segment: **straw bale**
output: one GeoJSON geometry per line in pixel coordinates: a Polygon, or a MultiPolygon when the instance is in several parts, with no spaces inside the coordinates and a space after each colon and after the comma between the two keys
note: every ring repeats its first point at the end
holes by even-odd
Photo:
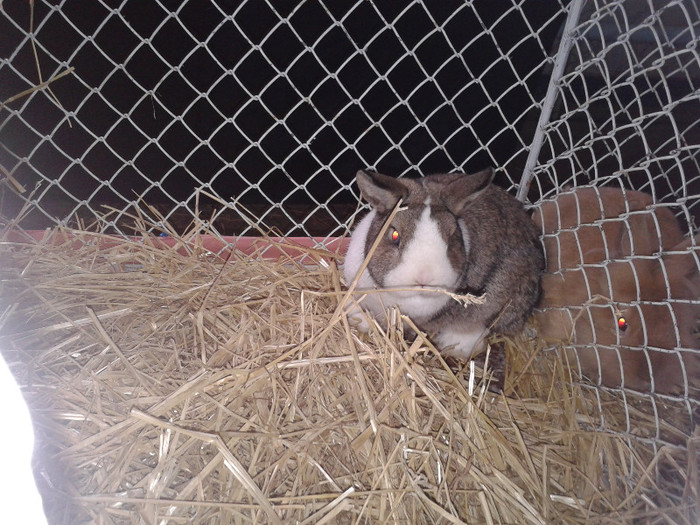
{"type": "MultiPolygon", "coordinates": [[[[643,413],[627,398],[573,381],[563,357],[543,350],[535,337],[500,341],[506,348],[507,367],[503,393],[488,391],[489,376],[471,362],[450,368],[421,333],[413,341],[405,339],[398,325],[361,335],[349,326],[344,311],[352,300],[342,288],[334,254],[320,250],[290,251],[278,261],[266,260],[262,251],[249,256],[235,249],[221,257],[205,251],[198,237],[178,237],[175,249],[163,249],[153,237],[117,241],[85,231],[55,230],[38,242],[1,242],[0,345],[29,402],[36,424],[38,444],[37,474],[52,523],[518,523],[692,523],[698,507],[698,435],[689,438],[671,423],[668,430],[679,444],[654,447],[633,438],[629,421],[643,413]]],[[[633,423],[643,436],[656,436],[659,417],[641,417],[633,423]]]]}

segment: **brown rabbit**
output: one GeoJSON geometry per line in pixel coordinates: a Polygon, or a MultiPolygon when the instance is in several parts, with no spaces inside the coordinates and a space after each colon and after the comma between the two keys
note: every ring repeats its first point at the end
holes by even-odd
{"type": "Polygon", "coordinates": [[[643,193],[609,189],[581,188],[561,195],[555,200],[543,204],[535,218],[545,232],[545,249],[551,268],[542,277],[542,298],[536,316],[540,336],[551,342],[571,341],[577,349],[569,355],[576,360],[583,374],[602,385],[666,393],[678,393],[697,388],[700,377],[700,355],[697,328],[700,306],[697,302],[700,298],[700,235],[686,240],[670,210],[663,208],[642,210],[651,204],[651,198],[643,193]],[[559,234],[560,242],[547,242],[547,232],[554,234],[557,226],[574,228],[559,234]],[[613,214],[635,209],[625,220],[613,214]],[[598,221],[597,225],[583,224],[583,220],[598,221]],[[664,249],[664,257],[650,255],[664,249]],[[574,255],[566,251],[576,247],[574,255]],[[623,203],[626,195],[631,202],[623,203]],[[604,217],[613,221],[599,221],[604,217]]]}
{"type": "Polygon", "coordinates": [[[664,207],[649,208],[653,203],[651,196],[642,192],[606,187],[601,188],[586,187],[573,189],[557,195],[555,199],[543,201],[533,214],[533,220],[541,229],[548,273],[564,268],[572,268],[582,264],[598,263],[633,255],[649,255],[678,244],[683,240],[683,235],[672,212],[664,207]]]}

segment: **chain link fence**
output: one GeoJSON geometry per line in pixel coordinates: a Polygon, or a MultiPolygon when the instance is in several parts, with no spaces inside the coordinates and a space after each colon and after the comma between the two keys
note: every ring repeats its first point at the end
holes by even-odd
{"type": "Polygon", "coordinates": [[[138,197],[160,209],[168,221],[178,225],[196,213],[213,219],[213,227],[222,234],[252,233],[236,211],[243,206],[285,235],[342,235],[357,206],[358,192],[351,184],[357,169],[371,167],[396,175],[499,166],[502,184],[513,186],[522,174],[551,70],[553,46],[567,14],[559,1],[473,5],[461,2],[412,3],[375,2],[186,2],[174,9],[161,2],[95,2],[89,7],[73,2],[35,2],[33,21],[26,1],[4,2],[0,26],[3,42],[0,82],[3,101],[71,69],[70,74],[5,106],[0,121],[1,163],[28,191],[19,197],[5,195],[6,215],[17,209],[25,198],[36,205],[25,224],[36,227],[101,213],[103,204],[119,210],[104,223],[104,229],[126,234],[123,214],[138,197]],[[228,207],[200,195],[199,210],[195,203],[198,190],[219,197],[228,207]]]}
{"type": "MultiPolygon", "coordinates": [[[[404,176],[456,170],[475,171],[490,165],[497,167],[497,182],[534,207],[571,187],[622,187],[651,194],[656,206],[671,210],[689,241],[682,251],[700,265],[695,236],[700,213],[700,8],[694,0],[660,2],[577,0],[570,2],[547,0],[406,2],[232,1],[141,2],[137,0],[80,2],[4,0],[0,14],[0,148],[2,216],[11,221],[30,204],[18,225],[30,229],[91,219],[111,210],[99,224],[101,231],[130,234],[129,210],[141,200],[156,209],[174,229],[184,229],[198,215],[219,236],[253,234],[249,212],[283,235],[332,237],[345,234],[358,211],[359,194],[353,183],[356,170],[369,167],[391,175],[404,176]]],[[[698,402],[687,389],[684,396],[662,400],[682,405],[691,421],[698,402]]],[[[654,304],[699,306],[698,297],[680,300],[667,297],[654,304]]],[[[652,417],[659,417],[656,397],[649,397],[652,417]]],[[[696,351],[679,339],[674,348],[696,351]]],[[[628,414],[628,431],[633,434],[633,416],[628,414]]]]}
{"type": "MultiPolygon", "coordinates": [[[[700,311],[697,282],[700,265],[700,88],[700,3],[689,1],[654,3],[627,1],[573,1],[569,8],[571,30],[560,37],[568,54],[565,65],[550,86],[551,112],[543,111],[533,145],[542,144],[538,151],[533,147],[519,192],[539,206],[556,196],[582,186],[636,190],[651,195],[655,204],[647,207],[655,214],[655,224],[646,232],[658,245],[645,251],[634,227],[640,215],[629,201],[621,216],[625,232],[638,238],[627,256],[610,252],[587,265],[580,244],[570,248],[581,255],[587,279],[585,297],[596,303],[596,285],[590,277],[603,270],[603,300],[582,310],[568,310],[567,315],[584,313],[586,321],[574,321],[576,328],[595,333],[600,368],[621,366],[628,344],[646,353],[642,368],[653,367],[654,353],[697,360],[700,311]],[[620,312],[635,319],[638,335],[620,334],[607,341],[597,325],[602,317],[610,320],[611,330],[618,331],[612,320],[620,317],[620,312]],[[685,237],[683,242],[671,247],[666,240],[673,237],[658,218],[671,211],[685,237]],[[634,283],[632,295],[614,302],[623,285],[622,278],[634,283]],[[680,270],[694,276],[692,282],[679,279],[680,270]],[[614,352],[614,359],[606,364],[602,356],[605,351],[614,352]],[[684,256],[687,267],[676,266],[684,256]],[[625,343],[625,339],[637,338],[634,343],[625,343]]],[[[684,373],[676,377],[678,395],[645,395],[625,398],[627,433],[639,437],[634,421],[648,417],[656,421],[657,432],[652,441],[668,439],[666,415],[671,405],[684,414],[684,422],[676,425],[690,430],[697,421],[700,396],[697,389],[698,370],[685,364],[684,373]]],[[[568,238],[558,231],[543,236],[544,243],[562,255],[568,238]]],[[[604,232],[615,223],[604,214],[593,224],[604,232]]],[[[578,244],[586,232],[578,224],[563,233],[572,233],[578,244]]],[[[658,386],[663,380],[652,370],[651,379],[658,386]]],[[[579,358],[586,352],[585,343],[577,346],[579,358]]],[[[603,201],[588,204],[603,211],[603,201]]],[[[580,201],[579,217],[583,217],[585,201],[580,201]]],[[[576,284],[566,291],[574,296],[576,284]]],[[[565,270],[563,282],[568,286],[565,270]]]]}

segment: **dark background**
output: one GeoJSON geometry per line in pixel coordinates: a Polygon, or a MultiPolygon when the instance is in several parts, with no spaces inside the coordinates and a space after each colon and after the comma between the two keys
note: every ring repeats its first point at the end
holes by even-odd
{"type": "MultiPolygon", "coordinates": [[[[172,13],[151,2],[132,0],[123,2],[63,2],[59,8],[48,2],[35,3],[34,20],[38,56],[44,81],[71,66],[76,72],[53,83],[52,88],[18,100],[0,112],[0,163],[30,190],[40,178],[46,179],[34,198],[45,212],[32,211],[24,224],[31,228],[66,219],[73,210],[87,218],[104,203],[119,208],[138,196],[172,217],[191,214],[195,189],[203,187],[226,200],[242,204],[292,233],[302,233],[277,212],[283,208],[313,234],[329,234],[357,208],[357,192],[349,187],[358,169],[370,167],[396,176],[456,170],[476,171],[490,165],[500,167],[499,183],[510,188],[521,174],[539,109],[535,105],[546,89],[550,63],[547,59],[565,17],[559,1],[527,1],[515,7],[508,1],[477,2],[473,8],[460,1],[427,2],[423,5],[392,1],[362,2],[218,1],[162,2],[172,13]]],[[[4,1],[0,24],[0,100],[4,100],[40,82],[28,32],[31,9],[25,0],[4,1]]],[[[12,218],[22,202],[5,194],[2,213],[12,218]]],[[[221,233],[236,233],[237,226],[219,216],[217,226],[221,233]]],[[[208,200],[201,196],[200,212],[208,200]]]]}
{"type": "MultiPolygon", "coordinates": [[[[0,165],[27,189],[19,196],[6,181],[0,185],[0,214],[12,220],[27,201],[33,205],[21,224],[28,229],[91,219],[108,206],[117,209],[100,228],[127,232],[129,206],[139,198],[159,211],[175,229],[184,230],[195,215],[209,219],[221,234],[249,233],[242,207],[286,235],[340,235],[356,210],[359,196],[352,180],[357,169],[372,168],[398,177],[496,166],[498,183],[515,193],[525,166],[569,3],[552,0],[510,0],[398,2],[394,1],[164,1],[36,1],[34,9],[34,47],[30,38],[30,3],[24,0],[5,0],[0,11],[0,100],[6,100],[72,67],[75,72],[0,109],[0,165]]],[[[652,193],[660,201],[682,204],[673,210],[688,224],[700,213],[697,145],[700,141],[700,67],[692,44],[700,19],[694,0],[653,5],[632,0],[610,4],[587,3],[528,196],[532,203],[565,185],[612,183],[652,193]]]]}

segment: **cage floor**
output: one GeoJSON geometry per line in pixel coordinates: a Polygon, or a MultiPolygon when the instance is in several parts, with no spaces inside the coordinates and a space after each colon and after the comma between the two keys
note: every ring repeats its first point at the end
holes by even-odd
{"type": "Polygon", "coordinates": [[[694,523],[698,509],[698,437],[684,434],[683,411],[659,402],[649,411],[648,400],[602,391],[575,380],[559,353],[543,351],[538,339],[493,340],[491,348],[505,350],[506,370],[502,393],[487,389],[491,373],[487,356],[485,373],[472,363],[446,363],[424,336],[407,341],[397,327],[360,334],[348,325],[344,310],[353,299],[342,289],[334,252],[275,242],[276,260],[263,257],[264,247],[216,255],[202,244],[202,237],[170,238],[168,247],[158,238],[121,239],[80,231],[57,230],[38,241],[2,242],[0,344],[34,414],[38,444],[37,474],[51,523],[191,522],[196,523],[694,523]],[[650,446],[650,439],[661,435],[668,444],[650,446]]]}

